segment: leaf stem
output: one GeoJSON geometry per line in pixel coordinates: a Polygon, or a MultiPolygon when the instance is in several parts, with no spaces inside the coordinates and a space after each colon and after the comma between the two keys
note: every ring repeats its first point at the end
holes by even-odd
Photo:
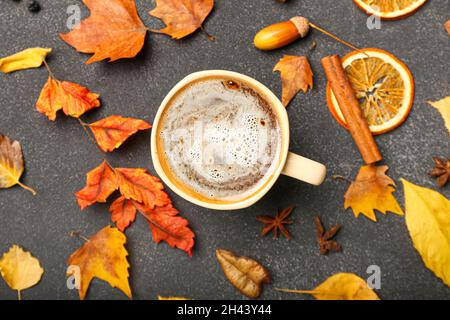
{"type": "Polygon", "coordinates": [[[307,294],[313,294],[318,292],[311,290],[299,290],[291,289],[277,288],[273,288],[277,291],[289,293],[307,294]]]}
{"type": "Polygon", "coordinates": [[[103,151],[97,143],[95,139],[91,134],[87,128],[89,125],[90,124],[86,123],[79,118],[77,118],[81,126],[85,132],[88,137],[89,141],[93,143],[94,144],[104,160],[113,170],[114,168],[109,162],[106,158],[104,153],[103,151]]]}
{"type": "Polygon", "coordinates": [[[49,65],[44,58],[44,61],[43,61],[46,68],[48,72],[50,77],[54,79],[57,79],[54,76],[54,75],[49,65]]]}
{"type": "Polygon", "coordinates": [[[21,301],[22,300],[21,291],[22,290],[17,290],[18,292],[18,300],[21,301]]]}
{"type": "Polygon", "coordinates": [[[343,300],[343,296],[341,294],[332,292],[333,291],[321,290],[299,290],[289,289],[277,288],[273,288],[277,291],[289,293],[301,294],[318,295],[324,294],[328,296],[328,297],[332,297],[335,300],[343,300]]]}
{"type": "Polygon", "coordinates": [[[91,135],[91,134],[87,128],[88,126],[88,124],[84,122],[79,118],[77,118],[77,119],[91,142],[99,149],[102,155],[103,155],[103,152],[99,147],[96,141],[95,140],[91,135]]]}
{"type": "Polygon", "coordinates": [[[83,236],[80,231],[71,231],[70,234],[71,237],[77,237],[87,242],[89,242],[89,239],[83,236]]]}
{"type": "Polygon", "coordinates": [[[346,41],[343,40],[337,36],[314,24],[310,22],[309,21],[309,25],[313,28],[332,38],[337,41],[349,47],[354,50],[359,52],[362,53],[368,57],[370,56],[362,50],[351,44],[346,41]]]}
{"type": "Polygon", "coordinates": [[[215,36],[212,35],[207,32],[203,26],[202,24],[200,27],[200,29],[207,37],[209,41],[215,41],[215,36]]]}
{"type": "Polygon", "coordinates": [[[28,186],[24,184],[19,181],[18,180],[17,184],[24,189],[27,190],[33,194],[33,196],[36,196],[37,193],[36,192],[33,188],[29,187],[28,186]]]}
{"type": "Polygon", "coordinates": [[[86,123],[79,118],[77,118],[80,124],[84,127],[89,126],[89,125],[90,124],[86,123]]]}

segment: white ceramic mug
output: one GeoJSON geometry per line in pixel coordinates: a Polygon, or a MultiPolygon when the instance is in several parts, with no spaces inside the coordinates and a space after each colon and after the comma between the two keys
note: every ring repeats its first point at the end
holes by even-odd
{"type": "Polygon", "coordinates": [[[158,174],[167,186],[180,196],[193,203],[203,207],[218,210],[230,210],[246,208],[250,206],[262,198],[270,189],[281,174],[289,176],[314,185],[318,185],[322,183],[326,175],[326,167],[322,164],[298,155],[288,151],[290,136],[288,115],[285,108],[276,95],[265,86],[256,80],[252,78],[239,73],[221,70],[209,70],[194,73],[189,75],[175,85],[165,98],[161,104],[154,120],[151,138],[151,151],[153,164],[158,174]],[[277,159],[275,159],[277,165],[271,177],[256,191],[250,196],[238,201],[220,201],[212,199],[203,199],[194,192],[190,192],[186,186],[176,179],[176,177],[170,172],[168,168],[163,168],[162,161],[163,154],[159,154],[157,146],[158,136],[160,132],[160,122],[163,112],[177,94],[190,84],[197,81],[213,77],[234,80],[244,83],[257,92],[269,102],[277,115],[282,137],[281,150],[277,159]]]}

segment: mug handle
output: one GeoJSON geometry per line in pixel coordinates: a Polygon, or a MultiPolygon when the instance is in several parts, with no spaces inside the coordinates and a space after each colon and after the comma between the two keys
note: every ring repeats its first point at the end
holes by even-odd
{"type": "Polygon", "coordinates": [[[325,180],[327,170],[325,165],[301,156],[291,152],[289,152],[287,158],[285,166],[283,170],[282,169],[282,174],[308,183],[314,185],[319,185],[325,180]]]}

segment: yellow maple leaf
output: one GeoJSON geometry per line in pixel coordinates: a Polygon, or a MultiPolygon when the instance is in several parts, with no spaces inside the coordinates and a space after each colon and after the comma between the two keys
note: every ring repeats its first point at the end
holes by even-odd
{"type": "Polygon", "coordinates": [[[20,52],[10,56],[0,59],[0,71],[5,73],[32,68],[37,68],[41,66],[44,61],[46,57],[53,49],[47,48],[37,48],[32,48],[26,49],[20,52]]]}
{"type": "Polygon", "coordinates": [[[30,252],[25,251],[17,245],[13,245],[3,256],[0,260],[0,273],[10,288],[18,291],[18,297],[21,301],[21,291],[29,288],[37,284],[40,280],[44,271],[37,259],[32,256],[30,252]]]}
{"type": "Polygon", "coordinates": [[[321,284],[312,290],[300,290],[282,289],[278,288],[275,290],[290,293],[309,294],[313,296],[318,300],[381,300],[378,296],[367,284],[363,279],[356,275],[351,273],[339,273],[330,277],[321,284]]]}
{"type": "Polygon", "coordinates": [[[385,214],[389,211],[399,215],[403,215],[403,212],[394,196],[392,194],[395,190],[395,182],[385,174],[388,169],[388,166],[382,166],[366,165],[361,167],[355,181],[351,183],[351,184],[345,195],[345,201],[344,205],[345,209],[351,207],[356,218],[361,213],[371,220],[376,222],[375,209],[385,214]]]}
{"type": "Polygon", "coordinates": [[[444,119],[445,125],[449,132],[450,134],[450,96],[449,96],[445,98],[436,102],[428,101],[428,103],[439,111],[443,119],[444,119]]]}
{"type": "Polygon", "coordinates": [[[405,196],[405,216],[406,224],[414,246],[421,256],[427,268],[434,272],[437,276],[443,280],[446,285],[450,287],[450,201],[439,193],[433,190],[415,185],[403,179],[402,178],[405,196]]]}
{"type": "Polygon", "coordinates": [[[126,242],[126,238],[124,234],[117,229],[107,226],[91,238],[79,249],[70,256],[68,260],[69,269],[68,276],[80,276],[79,282],[80,286],[79,290],[80,300],[84,299],[92,279],[96,277],[107,282],[113,287],[117,287],[131,299],[132,295],[128,280],[129,276],[128,268],[129,264],[126,258],[128,254],[124,246],[126,242]],[[79,274],[75,274],[75,270],[79,270],[79,274]]]}

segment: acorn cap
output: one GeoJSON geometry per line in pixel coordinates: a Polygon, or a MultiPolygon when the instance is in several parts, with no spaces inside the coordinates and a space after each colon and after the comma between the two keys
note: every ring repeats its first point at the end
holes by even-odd
{"type": "Polygon", "coordinates": [[[290,21],[295,25],[297,29],[299,34],[300,34],[301,38],[305,37],[309,32],[310,25],[309,24],[309,20],[303,17],[297,16],[290,19],[290,21]]]}

